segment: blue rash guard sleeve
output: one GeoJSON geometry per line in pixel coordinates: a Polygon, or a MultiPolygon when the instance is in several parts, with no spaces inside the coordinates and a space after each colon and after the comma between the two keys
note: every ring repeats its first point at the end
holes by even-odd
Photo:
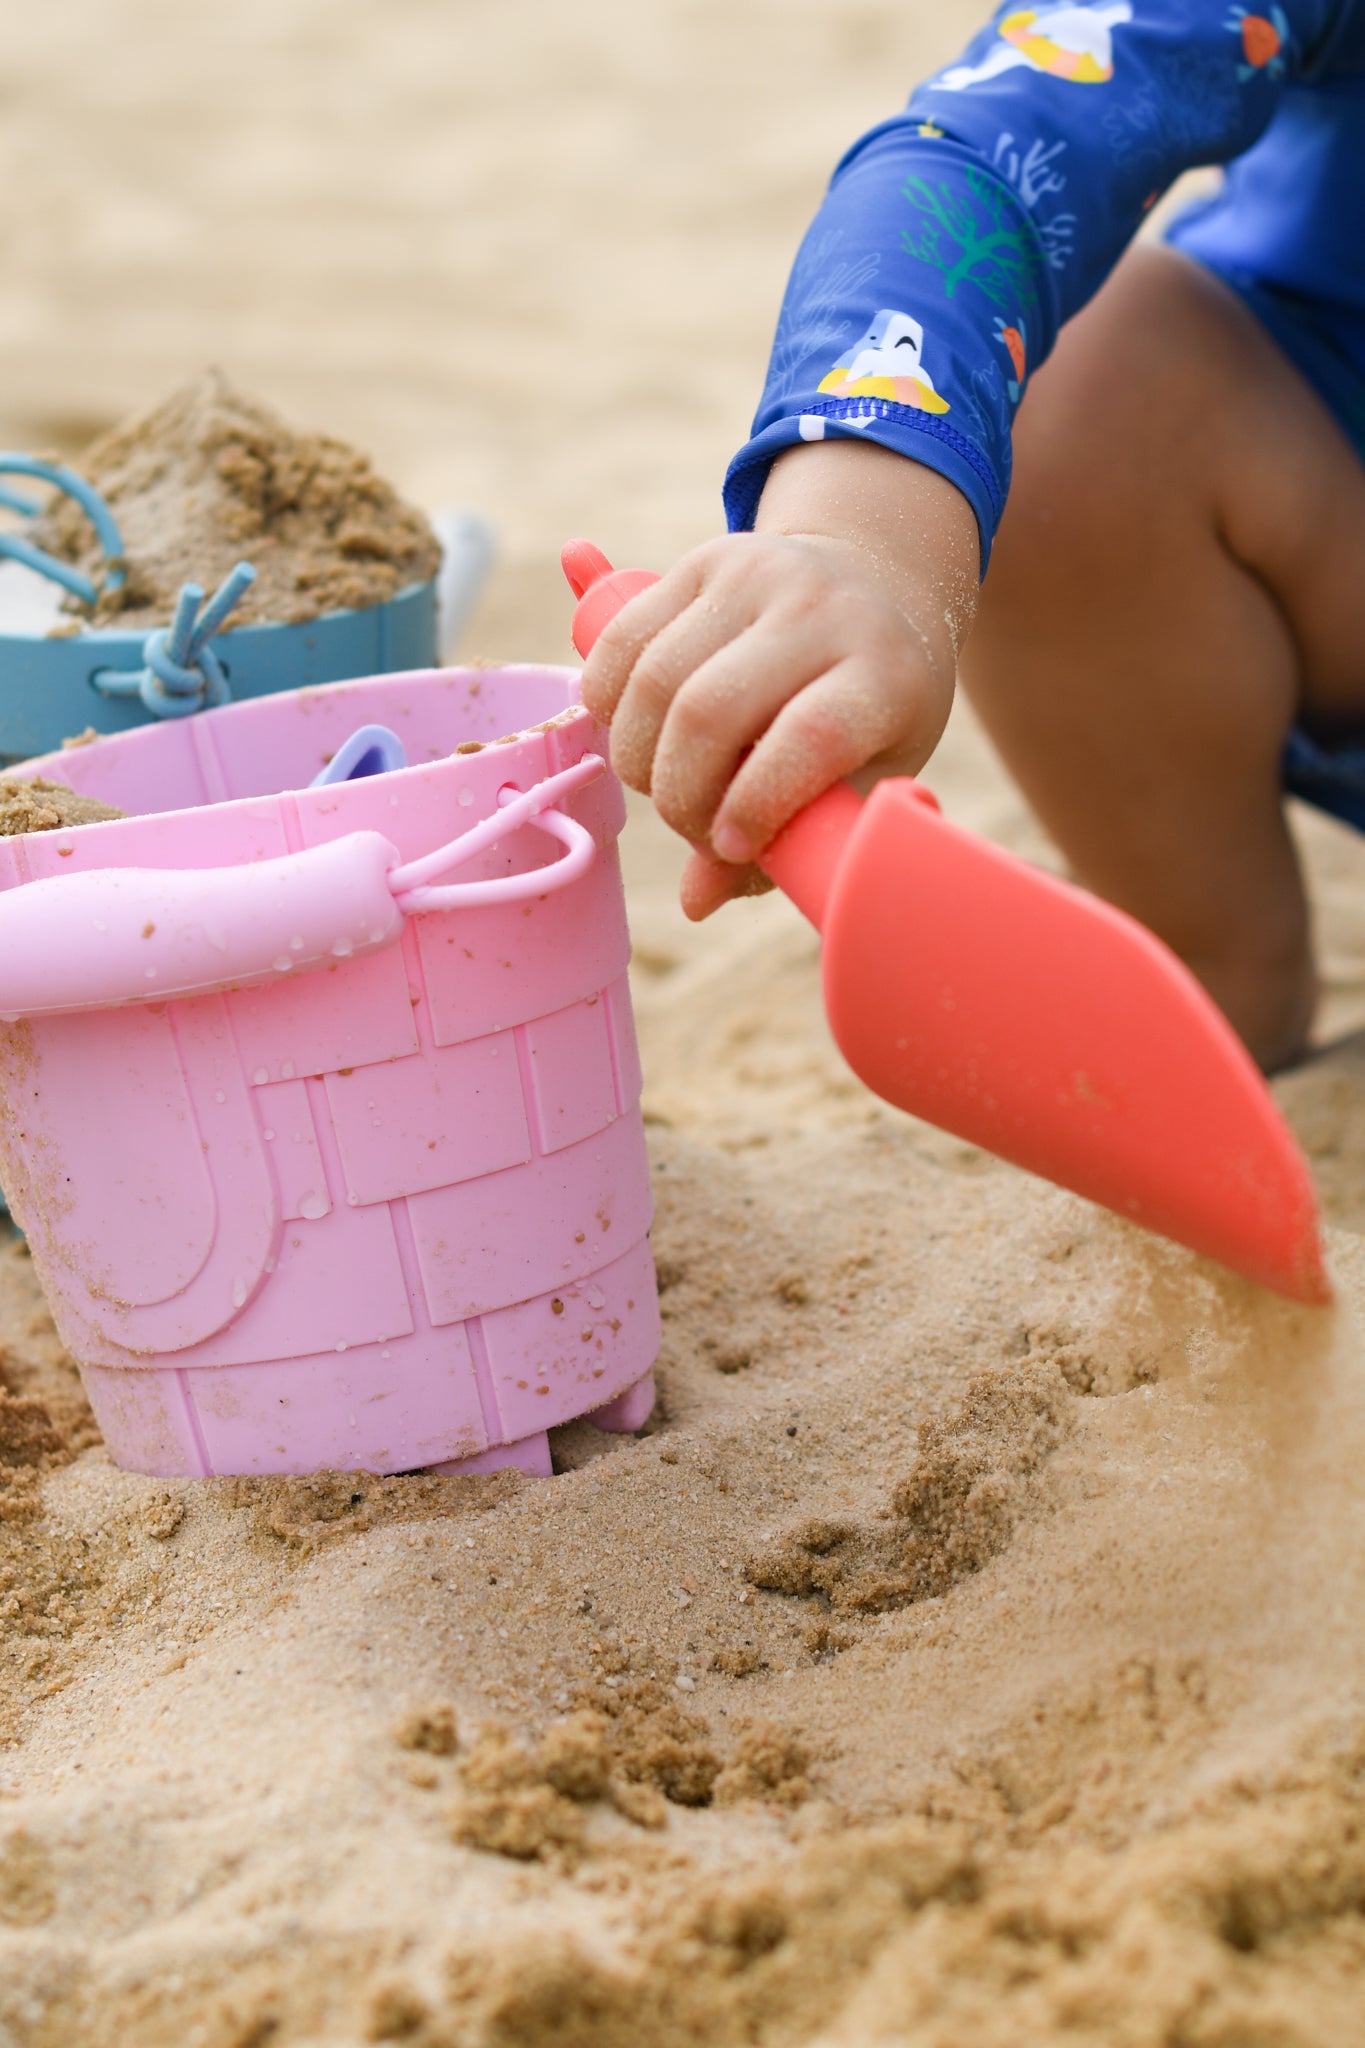
{"type": "Polygon", "coordinates": [[[1049,354],[1060,326],[1095,294],[1157,198],[1180,173],[1196,165],[1228,162],[1249,148],[1270,124],[1284,90],[1309,70],[1352,0],[1289,0],[1256,13],[1232,0],[1094,0],[1094,4],[1001,8],[960,59],[916,90],[905,112],[871,130],[845,155],[795,260],[751,437],[732,462],[723,493],[730,528],[750,527],[773,458],[798,442],[837,437],[869,439],[941,472],[968,497],[980,525],[983,570],[1009,487],[1012,420],[1029,375],[1049,354]]]}

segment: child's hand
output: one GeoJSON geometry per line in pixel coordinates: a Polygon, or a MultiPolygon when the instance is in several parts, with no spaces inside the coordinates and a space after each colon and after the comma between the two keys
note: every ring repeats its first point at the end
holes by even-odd
{"type": "Polygon", "coordinates": [[[915,772],[942,733],[951,703],[958,643],[973,612],[978,556],[977,526],[965,499],[938,474],[874,446],[832,442],[793,451],[774,466],[760,509],[758,531],[715,539],[687,555],[605,627],[584,668],[583,699],[596,717],[610,722],[612,764],[628,784],[653,796],[662,817],[695,848],[683,880],[683,906],[689,917],[702,918],[729,898],[765,886],[754,859],[793,815],[838,779],[865,770],[915,772]]]}

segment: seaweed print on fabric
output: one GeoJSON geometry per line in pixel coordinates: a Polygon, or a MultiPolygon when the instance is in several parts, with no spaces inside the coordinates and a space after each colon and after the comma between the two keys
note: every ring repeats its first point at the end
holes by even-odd
{"type": "Polygon", "coordinates": [[[843,399],[873,398],[891,401],[911,408],[939,414],[949,412],[949,404],[936,391],[932,378],[922,365],[924,334],[921,324],[910,315],[889,308],[878,312],[860,340],[848,351],[820,383],[820,393],[843,399]]]}
{"type": "Polygon", "coordinates": [[[1246,82],[1263,70],[1268,78],[1277,79],[1283,76],[1286,68],[1284,51],[1290,36],[1289,22],[1279,6],[1271,5],[1265,14],[1254,13],[1239,5],[1233,7],[1226,27],[1240,39],[1245,61],[1236,69],[1239,81],[1246,82]]]}
{"type": "Polygon", "coordinates": [[[1061,271],[1073,251],[1077,217],[1072,211],[1058,211],[1044,217],[1038,203],[1047,196],[1064,192],[1068,179],[1055,165],[1068,146],[1063,139],[1046,144],[1038,137],[1023,150],[1011,130],[1000,133],[992,155],[992,168],[1009,183],[1032,214],[1050,268],[1061,271]]]}
{"type": "Polygon", "coordinates": [[[1105,84],[1114,75],[1111,28],[1130,22],[1134,16],[1129,0],[1105,0],[1103,5],[1018,10],[1005,16],[998,25],[999,40],[980,64],[952,66],[932,82],[941,90],[965,90],[1021,65],[1074,84],[1105,84]]]}
{"type": "Polygon", "coordinates": [[[881,254],[869,251],[850,260],[840,260],[836,253],[845,238],[837,231],[818,236],[798,260],[775,338],[770,376],[770,394],[775,398],[783,398],[800,387],[804,367],[813,356],[826,359],[843,344],[853,325],[851,320],[839,317],[841,309],[863,294],[878,274],[881,254]]]}
{"type": "Polygon", "coordinates": [[[1033,208],[1041,198],[1064,191],[1068,180],[1056,165],[1068,146],[1063,139],[1046,144],[1038,137],[1024,151],[1012,131],[1005,130],[999,135],[992,156],[992,165],[1018,191],[1026,206],[1033,208]]]}
{"type": "Polygon", "coordinates": [[[1038,233],[1017,215],[1014,194],[993,176],[972,165],[965,170],[965,190],[915,176],[906,180],[901,193],[924,218],[918,231],[902,230],[902,243],[909,255],[944,273],[944,294],[951,299],[962,282],[974,284],[993,305],[1034,304],[1044,260],[1038,233]]]}

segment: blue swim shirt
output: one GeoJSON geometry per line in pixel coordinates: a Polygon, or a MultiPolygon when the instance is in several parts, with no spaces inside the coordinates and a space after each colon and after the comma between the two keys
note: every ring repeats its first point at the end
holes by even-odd
{"type": "Polygon", "coordinates": [[[749,527],[772,459],[799,441],[839,436],[869,439],[940,471],[969,498],[981,528],[983,568],[1009,491],[1012,419],[1030,375],[1049,354],[1061,325],[1094,295],[1158,198],[1178,175],[1197,165],[1230,165],[1221,193],[1182,221],[1176,240],[1214,268],[1330,306],[1365,376],[1365,0],[1287,0],[1258,11],[1229,0],[1092,0],[1092,4],[1002,8],[957,61],[915,90],[906,111],[870,130],[843,158],[794,264],[751,437],[732,462],[724,488],[729,526],[749,527]]]}

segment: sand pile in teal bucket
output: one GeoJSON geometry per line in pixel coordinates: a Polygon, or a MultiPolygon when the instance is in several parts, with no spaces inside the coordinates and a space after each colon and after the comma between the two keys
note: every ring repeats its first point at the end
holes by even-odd
{"type": "Polygon", "coordinates": [[[438,655],[438,588],[468,604],[487,564],[491,537],[468,515],[454,537],[458,558],[442,563],[442,545],[425,516],[403,501],[360,452],[331,436],[296,430],[214,370],[172,394],[163,404],[102,434],[68,466],[20,452],[0,453],[0,769],[49,753],[89,728],[102,735],[285,689],[435,665],[438,655]]]}
{"type": "MultiPolygon", "coordinates": [[[[359,450],[330,436],[294,430],[267,406],[244,394],[216,369],[174,392],[164,403],[101,434],[71,464],[98,491],[115,516],[125,546],[126,580],[119,590],[102,591],[93,613],[71,597],[62,610],[94,626],[146,629],[169,622],[179,589],[187,580],[213,591],[244,556],[258,573],[233,610],[233,630],[255,623],[301,624],[344,608],[358,610],[386,604],[407,586],[430,582],[439,567],[439,543],[423,513],[405,503],[359,450]]],[[[106,565],[91,524],[74,500],[59,497],[31,531],[37,544],[82,570],[98,588],[106,565]]]]}

